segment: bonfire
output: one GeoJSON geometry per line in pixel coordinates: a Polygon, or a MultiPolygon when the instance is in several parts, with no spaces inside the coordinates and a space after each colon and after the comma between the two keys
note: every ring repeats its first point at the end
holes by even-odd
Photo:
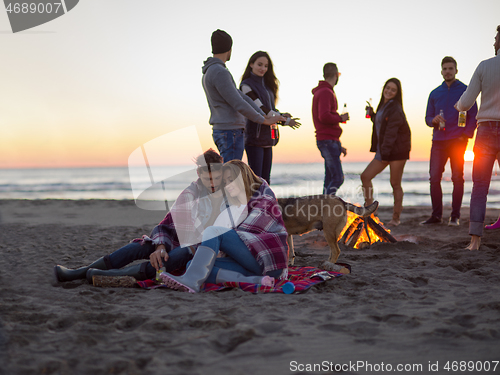
{"type": "Polygon", "coordinates": [[[348,212],[347,222],[338,239],[338,242],[357,249],[361,249],[369,247],[372,243],[379,242],[398,242],[390,233],[390,230],[384,227],[383,224],[378,217],[373,214],[367,217],[361,217],[352,212],[348,212]]]}

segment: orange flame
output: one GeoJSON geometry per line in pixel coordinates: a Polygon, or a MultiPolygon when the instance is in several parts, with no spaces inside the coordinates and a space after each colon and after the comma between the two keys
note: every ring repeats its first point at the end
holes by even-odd
{"type": "MultiPolygon", "coordinates": [[[[362,231],[354,247],[354,248],[359,249],[362,243],[367,243],[371,244],[377,242],[384,242],[384,240],[375,233],[369,226],[367,227],[365,222],[365,227],[362,231]],[[366,232],[368,231],[369,237],[366,232]]],[[[342,238],[344,234],[349,227],[359,216],[352,212],[348,211],[347,213],[348,215],[346,224],[339,237],[338,240],[342,238]]],[[[383,226],[383,223],[379,220],[380,219],[373,214],[370,217],[377,223],[383,226]]],[[[384,227],[384,228],[390,234],[390,230],[384,227]]]]}

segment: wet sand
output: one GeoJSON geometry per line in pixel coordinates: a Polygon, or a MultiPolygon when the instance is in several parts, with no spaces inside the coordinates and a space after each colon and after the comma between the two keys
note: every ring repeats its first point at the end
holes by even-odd
{"type": "MultiPolygon", "coordinates": [[[[490,373],[500,373],[500,365],[493,371],[494,361],[500,361],[500,230],[486,232],[479,252],[464,251],[468,243],[468,208],[462,208],[461,227],[436,226],[424,227],[417,225],[430,215],[430,207],[409,207],[404,210],[401,225],[391,233],[404,242],[374,244],[369,249],[357,250],[343,247],[339,261],[352,265],[352,274],[316,286],[303,294],[252,294],[237,290],[203,293],[193,295],[164,289],[150,290],[131,288],[95,288],[83,280],[56,284],[52,276],[53,266],[58,263],[72,268],[84,265],[124,245],[131,239],[146,234],[163,218],[164,213],[138,209],[133,202],[94,200],[73,201],[51,200],[0,200],[0,374],[252,374],[329,373],[342,365],[345,374],[395,373],[399,365],[422,366],[401,373],[481,373],[477,371],[446,371],[445,366],[456,361],[490,362],[490,373]]],[[[293,237],[297,253],[296,264],[315,266],[327,258],[329,251],[321,231],[293,237]]],[[[391,208],[381,208],[378,213],[382,221],[389,222],[391,208]]],[[[500,210],[488,210],[486,223],[495,222],[500,210]]]]}

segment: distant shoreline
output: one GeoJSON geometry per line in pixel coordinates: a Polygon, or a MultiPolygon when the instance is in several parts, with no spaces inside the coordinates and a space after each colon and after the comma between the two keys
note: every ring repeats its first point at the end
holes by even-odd
{"type": "MultiPolygon", "coordinates": [[[[132,199],[120,199],[98,198],[92,198],[88,199],[80,198],[75,199],[61,198],[0,198],[0,213],[3,204],[10,202],[36,202],[41,205],[46,204],[50,204],[51,202],[66,203],[74,203],[77,205],[82,205],[96,203],[115,203],[119,205],[129,206],[130,205],[136,205],[136,202],[132,199]]],[[[426,209],[432,206],[429,200],[429,205],[419,204],[412,205],[407,203],[404,207],[421,208],[426,209]]],[[[392,205],[380,205],[380,208],[392,208],[392,205]]],[[[463,203],[461,207],[464,208],[469,208],[469,205],[463,203]]],[[[451,208],[451,205],[444,205],[444,209],[451,208]]],[[[137,208],[147,211],[156,211],[154,210],[144,209],[139,207],[137,208]]],[[[176,201],[167,201],[169,206],[176,201]]],[[[500,208],[488,208],[492,210],[500,210],[500,208]]],[[[358,205],[360,203],[352,202],[348,202],[358,205]]],[[[147,202],[156,202],[154,201],[144,201],[147,202]]],[[[340,197],[344,200],[347,199],[340,197]]]]}
{"type": "MultiPolygon", "coordinates": [[[[167,210],[148,210],[138,207],[133,200],[87,199],[72,200],[66,199],[0,199],[0,225],[5,224],[39,225],[46,224],[61,224],[71,226],[90,225],[117,226],[146,226],[151,229],[164,218],[167,210]]],[[[402,222],[419,218],[425,220],[431,212],[431,206],[405,206],[402,216],[402,222]]],[[[486,223],[494,222],[500,213],[500,209],[494,208],[487,208],[486,223]]],[[[392,215],[392,206],[380,206],[378,211],[383,222],[392,215]]],[[[462,226],[468,225],[469,207],[462,205],[462,226]]],[[[451,211],[451,207],[444,206],[444,216],[446,220],[451,211]]]]}
{"type": "MultiPolygon", "coordinates": [[[[152,174],[145,170],[130,170],[126,167],[99,168],[39,169],[14,169],[0,171],[0,199],[17,199],[40,200],[48,199],[85,200],[90,199],[123,201],[136,198],[174,201],[177,197],[191,182],[197,178],[194,166],[188,167],[152,167],[152,174]],[[154,183],[151,182],[151,175],[154,175],[154,183]]],[[[323,190],[324,172],[324,165],[320,163],[288,164],[274,163],[271,175],[271,186],[277,197],[296,197],[320,194],[323,190]]],[[[429,194],[429,162],[409,161],[403,174],[404,206],[421,206],[430,207],[431,201],[429,194]]],[[[343,165],[345,180],[338,193],[345,201],[360,204],[363,200],[361,189],[360,175],[366,167],[365,162],[347,162],[343,165]]],[[[392,205],[393,200],[390,182],[390,170],[387,168],[372,181],[379,203],[384,206],[392,205]]],[[[493,171],[488,200],[490,207],[500,208],[500,174],[496,163],[493,171]]],[[[451,180],[451,170],[448,164],[444,171],[442,184],[444,205],[449,205],[452,199],[453,184],[451,180]]],[[[472,188],[472,163],[466,163],[464,170],[464,192],[463,205],[468,206],[472,188]]]]}
{"type": "MultiPolygon", "coordinates": [[[[117,165],[101,166],[97,165],[95,166],[29,166],[7,167],[0,167],[0,171],[19,170],[66,170],[79,169],[83,170],[94,169],[115,169],[128,168],[128,165],[117,165]]],[[[306,162],[302,163],[298,162],[273,162],[273,166],[294,165],[306,165],[323,164],[322,160],[311,162],[306,162]]],[[[363,163],[368,164],[372,159],[367,160],[350,160],[348,161],[342,160],[342,164],[356,164],[363,163]]],[[[178,167],[195,166],[192,164],[180,164],[178,165],[157,165],[157,167],[163,167],[161,168],[172,167],[178,167]]],[[[427,159],[417,160],[411,159],[407,163],[427,163],[430,161],[427,159]]],[[[465,161],[465,164],[472,164],[472,161],[465,161]]]]}

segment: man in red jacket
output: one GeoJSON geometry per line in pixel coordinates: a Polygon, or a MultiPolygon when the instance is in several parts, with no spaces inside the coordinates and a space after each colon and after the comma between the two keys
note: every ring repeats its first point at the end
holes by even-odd
{"type": "Polygon", "coordinates": [[[344,181],[344,176],[340,159],[341,152],[346,156],[346,149],[341,146],[340,137],[342,130],[339,123],[348,121],[350,116],[346,113],[341,115],[337,112],[338,108],[337,98],[334,92],[333,87],[337,84],[340,74],[335,63],[326,63],[323,68],[324,81],[320,81],[317,87],[312,90],[313,96],[312,111],[313,121],[316,131],[317,146],[321,154],[325,161],[325,179],[324,183],[323,194],[330,194],[335,195],[337,191],[344,181]]]}

